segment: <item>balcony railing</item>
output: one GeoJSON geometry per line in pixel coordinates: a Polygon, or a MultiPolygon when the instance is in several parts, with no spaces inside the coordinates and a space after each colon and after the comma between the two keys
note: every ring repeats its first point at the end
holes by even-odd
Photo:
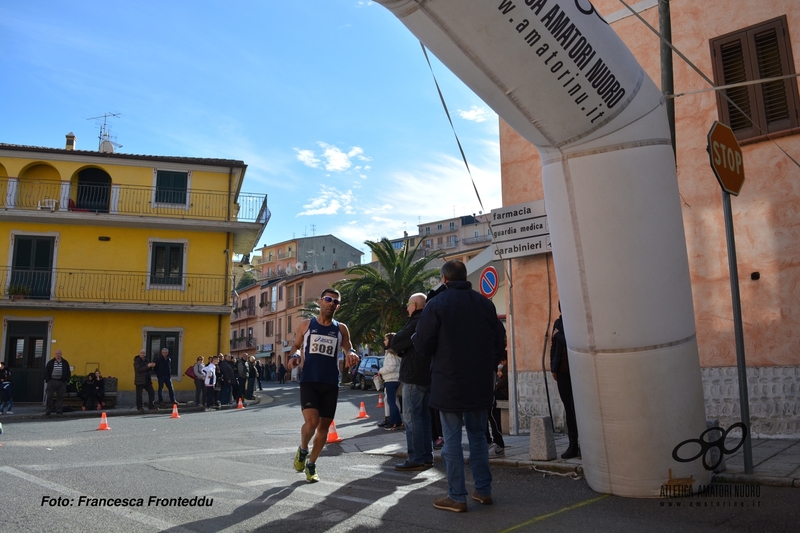
{"type": "Polygon", "coordinates": [[[281,260],[289,258],[293,258],[296,256],[296,252],[294,250],[290,251],[284,252],[279,251],[277,255],[277,259],[281,260]]]}
{"type": "Polygon", "coordinates": [[[464,245],[468,245],[475,244],[483,242],[491,241],[492,237],[491,235],[480,235],[482,236],[461,239],[464,245]]]}
{"type": "Polygon", "coordinates": [[[266,223],[270,217],[266,195],[254,193],[240,193],[235,204],[230,195],[224,192],[194,189],[169,189],[116,184],[92,184],[53,180],[34,181],[14,178],[0,178],[0,208],[7,210],[28,210],[49,211],[54,213],[67,212],[106,213],[110,214],[228,221],[266,223]]]}
{"type": "Polygon", "coordinates": [[[4,288],[3,298],[12,300],[23,299],[68,302],[83,302],[200,305],[226,305],[231,281],[225,276],[186,274],[172,277],[141,272],[81,269],[24,270],[7,267],[0,270],[0,287],[4,288]]]}

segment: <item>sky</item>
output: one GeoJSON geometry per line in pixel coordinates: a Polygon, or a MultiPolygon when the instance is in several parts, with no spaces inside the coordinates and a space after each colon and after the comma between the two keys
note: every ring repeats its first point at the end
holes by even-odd
{"type": "Polygon", "coordinates": [[[478,202],[419,42],[389,11],[374,2],[358,0],[140,0],[136,2],[0,0],[0,143],[63,148],[69,131],[77,136],[77,150],[97,150],[102,114],[115,113],[107,122],[121,153],[237,159],[248,165],[242,192],[266,193],[272,216],[259,245],[306,236],[332,234],[367,253],[364,241],[417,233],[417,224],[501,207],[498,116],[429,53],[433,66],[484,205],[478,202]]]}

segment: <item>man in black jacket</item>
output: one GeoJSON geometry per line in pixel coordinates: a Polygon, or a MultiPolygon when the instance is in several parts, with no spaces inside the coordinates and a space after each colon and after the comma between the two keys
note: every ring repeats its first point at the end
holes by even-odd
{"type": "Polygon", "coordinates": [[[403,418],[406,429],[408,456],[406,461],[395,466],[396,471],[414,471],[423,470],[433,465],[433,453],[431,429],[430,400],[430,390],[431,378],[429,357],[415,349],[412,340],[426,301],[425,294],[417,293],[410,296],[407,307],[409,319],[405,327],[389,338],[387,348],[394,350],[401,359],[399,376],[403,386],[403,418]]]}
{"type": "Polygon", "coordinates": [[[444,434],[444,445],[442,452],[449,488],[448,496],[434,501],[434,507],[455,512],[467,512],[461,429],[463,420],[468,435],[470,455],[469,462],[474,481],[473,499],[484,505],[492,504],[488,448],[485,436],[487,424],[487,412],[493,403],[494,379],[497,367],[505,352],[505,332],[498,318],[494,304],[471,288],[464,263],[455,260],[446,262],[441,270],[442,282],[448,288],[427,303],[421,315],[413,341],[416,351],[430,355],[432,363],[431,406],[439,410],[444,434]]]}
{"type": "Polygon", "coordinates": [[[162,390],[165,385],[169,394],[170,402],[171,404],[175,404],[175,395],[171,377],[172,373],[172,364],[171,359],[169,356],[169,349],[165,347],[161,351],[161,357],[155,361],[155,371],[158,381],[158,400],[160,404],[164,404],[162,390]]]}
{"type": "Polygon", "coordinates": [[[51,414],[53,395],[56,394],[56,414],[63,414],[63,400],[66,390],[66,386],[70,379],[70,366],[67,360],[62,358],[62,350],[55,350],[54,354],[54,358],[47,362],[45,366],[44,380],[46,383],[46,417],[51,414]]]}
{"type": "MultiPolygon", "coordinates": [[[[560,458],[568,459],[581,456],[579,445],[576,417],[568,358],[568,354],[562,316],[560,315],[554,324],[551,345],[551,371],[553,379],[557,382],[557,386],[565,411],[565,423],[569,440],[568,449],[562,454],[560,458]]],[[[561,310],[559,301],[559,311],[561,310]]]]}

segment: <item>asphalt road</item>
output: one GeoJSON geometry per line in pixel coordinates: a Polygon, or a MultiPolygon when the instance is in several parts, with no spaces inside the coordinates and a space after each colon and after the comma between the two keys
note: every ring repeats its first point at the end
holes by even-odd
{"type": "MultiPolygon", "coordinates": [[[[111,431],[97,431],[98,419],[59,419],[6,423],[0,439],[0,531],[6,533],[32,531],[139,531],[210,532],[401,531],[407,533],[427,531],[479,532],[522,531],[574,532],[579,531],[703,531],[796,531],[800,520],[797,488],[760,487],[752,497],[698,497],[674,499],[627,499],[597,494],[581,479],[547,476],[525,468],[493,467],[495,506],[482,506],[470,500],[468,513],[459,514],[433,509],[431,501],[447,493],[442,464],[426,472],[403,473],[392,470],[398,458],[347,451],[340,445],[328,445],[317,463],[322,482],[311,485],[290,466],[299,440],[300,420],[297,384],[267,387],[274,401],[242,410],[182,414],[180,419],[170,419],[168,414],[108,418],[111,431]]],[[[376,393],[342,389],[336,423],[340,435],[350,442],[387,433],[373,425],[378,417],[371,407],[372,419],[356,419],[360,400],[374,407],[376,393]]]]}

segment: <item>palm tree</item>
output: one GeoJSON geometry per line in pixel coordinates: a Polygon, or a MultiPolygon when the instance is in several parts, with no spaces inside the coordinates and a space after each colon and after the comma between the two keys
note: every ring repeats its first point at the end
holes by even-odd
{"type": "Polygon", "coordinates": [[[365,241],[378,260],[378,268],[368,265],[358,265],[347,269],[346,273],[354,277],[338,281],[334,287],[342,293],[342,305],[336,316],[348,325],[353,343],[369,344],[377,348],[382,348],[382,339],[386,333],[396,331],[402,327],[407,319],[406,307],[409,296],[417,292],[424,292],[430,288],[438,277],[439,272],[438,268],[427,268],[431,262],[442,257],[443,253],[439,251],[416,260],[413,259],[422,241],[413,248],[406,246],[397,251],[388,239],[384,238],[379,242],[365,241]]]}

